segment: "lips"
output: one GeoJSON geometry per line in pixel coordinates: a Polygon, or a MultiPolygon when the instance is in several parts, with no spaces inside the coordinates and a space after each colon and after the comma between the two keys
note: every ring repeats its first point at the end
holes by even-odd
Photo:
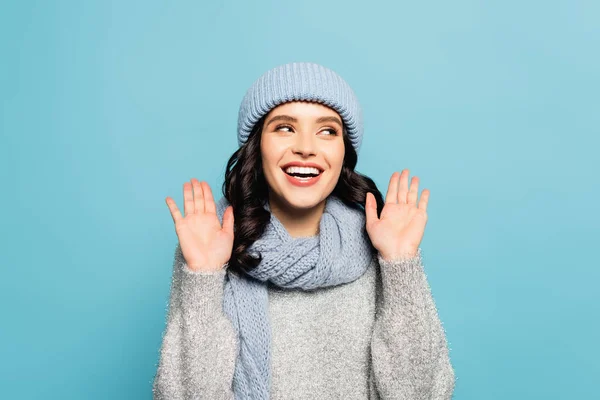
{"type": "Polygon", "coordinates": [[[319,173],[319,175],[308,178],[302,178],[293,176],[288,174],[284,172],[284,173],[288,181],[292,184],[299,187],[305,187],[310,186],[314,184],[319,180],[323,173],[319,173]]]}
{"type": "Polygon", "coordinates": [[[284,165],[282,169],[288,181],[292,184],[299,187],[305,187],[310,186],[316,183],[320,178],[324,170],[320,165],[313,163],[290,162],[284,165]],[[318,175],[314,175],[314,170],[310,173],[304,173],[297,170],[292,173],[288,173],[286,170],[291,167],[302,167],[306,168],[315,169],[318,171],[318,175]]]}
{"type": "Polygon", "coordinates": [[[325,171],[323,170],[325,169],[318,164],[309,162],[310,163],[305,163],[297,161],[293,161],[295,162],[290,162],[285,164],[281,167],[284,171],[289,167],[295,166],[300,167],[309,167],[316,168],[321,172],[325,171]]]}

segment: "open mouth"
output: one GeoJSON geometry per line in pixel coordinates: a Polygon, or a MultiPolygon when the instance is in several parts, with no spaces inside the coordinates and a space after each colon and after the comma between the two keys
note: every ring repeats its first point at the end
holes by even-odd
{"type": "Polygon", "coordinates": [[[299,167],[294,166],[282,169],[287,176],[289,181],[294,184],[301,186],[306,186],[315,183],[321,175],[323,171],[313,167],[299,167]]]}
{"type": "Polygon", "coordinates": [[[313,167],[304,168],[306,167],[289,167],[283,170],[288,175],[301,180],[308,180],[318,176],[323,172],[318,169],[313,167]]]}

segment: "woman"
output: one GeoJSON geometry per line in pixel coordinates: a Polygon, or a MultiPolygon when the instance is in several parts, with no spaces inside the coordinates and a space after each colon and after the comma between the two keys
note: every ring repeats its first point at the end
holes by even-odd
{"type": "Polygon", "coordinates": [[[153,386],[154,399],[450,399],[454,388],[454,372],[449,360],[446,338],[424,273],[420,244],[426,223],[429,191],[424,189],[418,201],[418,177],[413,177],[409,187],[408,170],[392,173],[385,200],[371,179],[354,171],[363,133],[362,116],[358,101],[349,85],[334,71],[314,63],[291,63],[269,70],[248,89],[238,114],[238,149],[228,162],[222,198],[215,203],[209,184],[194,179],[184,184],[184,216],[170,197],[166,198],[179,240],[175,253],[168,318],[153,386]]]}

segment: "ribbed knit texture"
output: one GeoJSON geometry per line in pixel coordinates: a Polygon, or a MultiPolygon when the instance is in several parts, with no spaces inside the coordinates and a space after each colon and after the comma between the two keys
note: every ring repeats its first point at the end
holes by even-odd
{"type": "Polygon", "coordinates": [[[319,64],[307,62],[294,62],[276,67],[268,71],[258,78],[247,91],[240,105],[238,116],[238,145],[243,145],[247,140],[256,122],[276,106],[291,101],[312,101],[328,106],[336,111],[341,117],[353,146],[358,154],[362,142],[363,130],[363,121],[362,110],[355,94],[351,87],[334,71],[319,64]]]}
{"type": "MultiPolygon", "coordinates": [[[[365,216],[363,211],[349,207],[334,195],[330,195],[327,199],[319,227],[319,234],[311,237],[293,238],[273,213],[262,236],[253,243],[248,250],[250,254],[263,256],[261,263],[242,278],[230,272],[224,288],[223,310],[230,319],[238,336],[240,347],[233,380],[233,388],[236,400],[269,399],[271,380],[271,329],[268,314],[268,301],[267,282],[286,289],[298,288],[308,290],[338,285],[354,281],[365,273],[375,253],[365,229],[365,216]]],[[[217,214],[221,223],[224,211],[230,205],[223,196],[217,203],[217,214]]],[[[271,211],[267,201],[264,209],[271,211]]]]}
{"type": "MultiPolygon", "coordinates": [[[[310,291],[284,289],[268,284],[269,317],[272,330],[272,380],[270,400],[344,399],[361,400],[448,400],[453,396],[454,376],[445,335],[427,280],[420,254],[416,257],[387,261],[375,256],[363,277],[349,283],[310,291]]],[[[160,355],[152,387],[154,400],[233,400],[232,380],[239,348],[239,339],[228,316],[223,311],[223,298],[227,275],[226,269],[208,272],[194,271],[187,265],[178,243],[175,252],[167,321],[160,350],[160,355]]]]}

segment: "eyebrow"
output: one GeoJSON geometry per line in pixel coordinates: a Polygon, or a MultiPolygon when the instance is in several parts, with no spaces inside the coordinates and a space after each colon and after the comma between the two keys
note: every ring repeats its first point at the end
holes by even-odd
{"type": "MultiPolygon", "coordinates": [[[[272,123],[277,121],[298,122],[297,118],[287,115],[278,115],[273,117],[265,124],[265,128],[266,127],[272,123]]],[[[342,121],[338,118],[333,116],[323,116],[325,117],[320,117],[316,119],[316,123],[328,122],[332,122],[336,123],[340,125],[340,127],[343,127],[342,121]]]]}

